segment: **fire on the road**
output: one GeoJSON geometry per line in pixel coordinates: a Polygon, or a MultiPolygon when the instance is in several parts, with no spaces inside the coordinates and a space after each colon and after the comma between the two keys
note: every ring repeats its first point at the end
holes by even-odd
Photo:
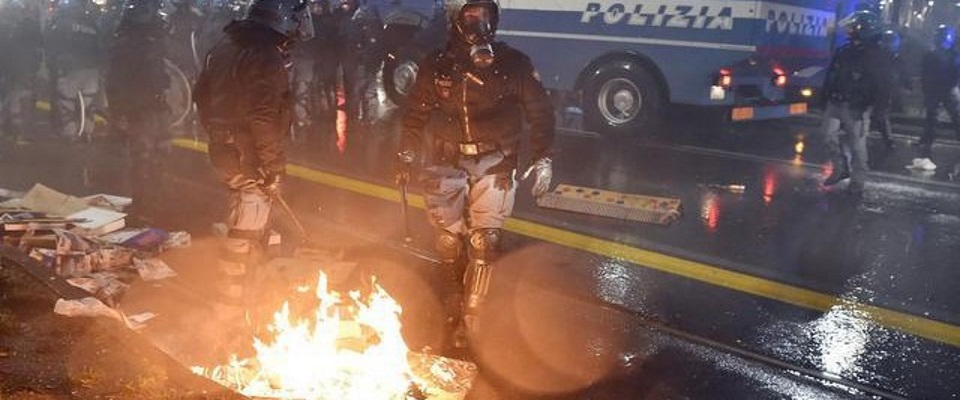
{"type": "Polygon", "coordinates": [[[275,314],[268,330],[274,336],[268,340],[253,338],[253,345],[256,355],[250,358],[240,358],[234,353],[227,364],[212,368],[194,367],[194,371],[248,396],[269,398],[387,400],[407,398],[412,384],[420,385],[411,370],[408,360],[408,348],[401,334],[401,306],[375,281],[371,293],[362,297],[359,291],[350,291],[346,298],[336,291],[328,290],[327,277],[321,271],[315,291],[318,306],[307,319],[291,315],[291,308],[288,301],[275,314]]]}

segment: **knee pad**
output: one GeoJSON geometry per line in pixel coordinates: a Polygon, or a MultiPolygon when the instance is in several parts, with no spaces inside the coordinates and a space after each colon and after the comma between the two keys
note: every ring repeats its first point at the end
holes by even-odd
{"type": "Polygon", "coordinates": [[[487,264],[494,262],[498,253],[502,233],[500,228],[481,228],[470,231],[469,253],[471,261],[480,261],[487,264]]]}
{"type": "Polygon", "coordinates": [[[452,264],[459,260],[461,256],[463,244],[462,239],[460,235],[446,230],[440,230],[437,236],[435,246],[438,254],[442,262],[449,264],[452,264]]]}

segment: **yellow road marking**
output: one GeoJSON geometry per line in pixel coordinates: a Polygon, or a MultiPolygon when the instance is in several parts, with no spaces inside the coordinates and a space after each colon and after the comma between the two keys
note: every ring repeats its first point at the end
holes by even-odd
{"type": "MultiPolygon", "coordinates": [[[[852,307],[870,316],[875,323],[907,333],[960,348],[960,327],[954,325],[880,307],[843,300],[835,296],[789,285],[701,263],[642,249],[625,244],[569,231],[517,218],[511,218],[506,221],[505,229],[514,233],[599,255],[623,260],[641,266],[753,295],[823,312],[843,303],[845,307],[852,307]]],[[[294,164],[287,164],[288,174],[305,180],[394,202],[399,202],[399,195],[396,189],[325,172],[294,164]]],[[[206,144],[186,139],[175,139],[174,144],[180,147],[206,153],[206,144]]],[[[410,203],[413,207],[424,208],[423,197],[411,194],[410,203]]]]}

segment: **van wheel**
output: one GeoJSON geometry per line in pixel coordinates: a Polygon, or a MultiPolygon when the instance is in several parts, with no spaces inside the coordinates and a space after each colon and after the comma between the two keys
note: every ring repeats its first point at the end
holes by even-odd
{"type": "Polygon", "coordinates": [[[607,64],[599,68],[585,86],[582,106],[585,113],[587,128],[607,136],[619,136],[648,131],[660,121],[664,100],[657,79],[648,71],[635,63],[625,62],[616,62],[607,64]]]}

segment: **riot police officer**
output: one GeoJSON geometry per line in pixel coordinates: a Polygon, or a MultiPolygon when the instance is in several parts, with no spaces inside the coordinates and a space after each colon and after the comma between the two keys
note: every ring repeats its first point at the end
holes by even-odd
{"type": "Polygon", "coordinates": [[[879,97],[876,108],[872,114],[872,124],[881,135],[884,146],[888,149],[892,149],[896,146],[892,138],[892,129],[890,121],[890,112],[896,100],[901,89],[910,89],[910,84],[906,73],[905,66],[900,56],[901,37],[896,31],[888,29],[880,35],[879,42],[885,54],[883,69],[886,80],[879,88],[878,93],[879,97]]]}
{"type": "Polygon", "coordinates": [[[926,115],[923,133],[919,142],[920,158],[914,161],[914,165],[929,170],[937,168],[930,159],[932,155],[932,148],[936,135],[937,118],[941,105],[949,115],[956,135],[960,139],[960,89],[958,89],[958,79],[960,79],[960,67],[957,63],[958,54],[955,47],[956,43],[956,31],[952,26],[940,25],[937,29],[934,40],[934,48],[924,55],[921,65],[921,83],[923,92],[926,115]]]}
{"type": "Polygon", "coordinates": [[[884,54],[876,40],[879,33],[877,15],[868,11],[857,11],[842,20],[840,25],[845,27],[849,38],[834,54],[827,72],[823,93],[826,104],[821,125],[821,130],[833,161],[833,171],[822,184],[832,186],[850,177],[848,189],[855,194],[862,191],[868,170],[866,141],[871,113],[881,99],[879,88],[886,83],[883,72],[884,54]],[[847,160],[843,146],[849,146],[851,157],[847,160]]]}
{"type": "Polygon", "coordinates": [[[58,112],[62,122],[62,134],[68,138],[78,134],[90,136],[93,132],[94,118],[90,108],[100,94],[100,70],[104,56],[103,51],[101,32],[92,4],[87,0],[63,1],[55,16],[50,29],[49,51],[52,79],[56,79],[56,89],[58,97],[58,112]],[[86,120],[80,120],[80,116],[84,116],[86,120]]]}
{"type": "Polygon", "coordinates": [[[373,122],[376,103],[377,75],[380,69],[383,57],[383,48],[382,44],[383,24],[377,9],[371,6],[360,4],[359,0],[344,0],[343,7],[348,15],[343,23],[341,36],[345,46],[342,52],[343,79],[346,98],[346,109],[348,121],[367,125],[373,122]]]}
{"type": "Polygon", "coordinates": [[[269,216],[272,200],[279,192],[285,168],[285,141],[292,124],[292,98],[289,75],[291,64],[288,48],[296,41],[306,41],[313,37],[313,27],[306,0],[254,0],[244,20],[231,22],[225,29],[225,37],[207,55],[196,85],[195,100],[201,125],[209,136],[209,154],[213,165],[230,190],[228,232],[218,264],[219,277],[218,290],[222,304],[241,305],[250,293],[244,284],[248,269],[258,262],[258,252],[269,216]]]}
{"type": "Polygon", "coordinates": [[[494,41],[499,17],[499,5],[493,0],[454,0],[447,3],[450,35],[446,47],[431,54],[421,61],[418,76],[410,96],[409,107],[403,119],[401,145],[398,155],[397,178],[402,185],[408,181],[412,164],[420,158],[425,165],[420,174],[430,223],[437,229],[436,250],[450,269],[462,274],[466,293],[455,344],[461,346],[479,330],[479,312],[489,290],[496,264],[504,220],[512,213],[517,186],[518,148],[522,139],[521,126],[525,117],[530,126],[529,139],[533,162],[525,175],[534,175],[533,196],[539,196],[548,190],[552,169],[550,154],[555,129],[553,109],[536,71],[526,55],[504,43],[494,41]],[[459,270],[465,257],[466,272],[459,270]]]}
{"type": "Polygon", "coordinates": [[[160,14],[160,0],[127,0],[109,53],[105,86],[111,122],[123,136],[128,147],[131,163],[134,205],[142,212],[151,212],[145,202],[150,201],[154,206],[160,196],[155,190],[161,184],[162,158],[170,149],[170,137],[167,105],[164,98],[164,92],[171,84],[164,66],[166,29],[160,14]]]}
{"type": "Polygon", "coordinates": [[[37,86],[36,76],[41,64],[42,43],[39,5],[31,1],[23,2],[13,0],[0,8],[0,50],[4,56],[0,60],[0,113],[0,132],[8,122],[14,137],[21,138],[25,135],[31,119],[37,86]]]}

